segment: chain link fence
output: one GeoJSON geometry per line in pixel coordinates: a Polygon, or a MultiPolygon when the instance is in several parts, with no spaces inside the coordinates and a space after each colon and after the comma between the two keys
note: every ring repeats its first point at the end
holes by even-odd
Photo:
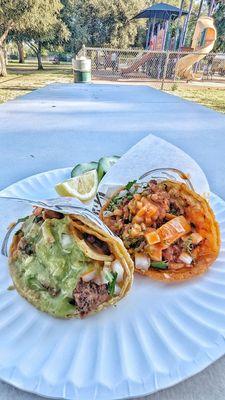
{"type": "MultiPolygon", "coordinates": [[[[85,47],[79,53],[79,55],[84,54],[92,60],[92,74],[93,78],[104,80],[127,81],[146,81],[152,86],[162,90],[171,90],[172,86],[187,82],[188,78],[184,76],[180,76],[179,68],[178,66],[184,62],[190,63],[191,58],[201,58],[202,53],[190,52],[156,51],[145,51],[138,49],[127,50],[106,48],[97,48],[85,47]],[[188,55],[188,60],[186,61],[187,57],[182,62],[179,60],[188,55]]],[[[203,59],[198,62],[192,63],[194,72],[197,79],[204,81],[212,81],[225,83],[225,54],[217,53],[209,53],[203,59]]]]}

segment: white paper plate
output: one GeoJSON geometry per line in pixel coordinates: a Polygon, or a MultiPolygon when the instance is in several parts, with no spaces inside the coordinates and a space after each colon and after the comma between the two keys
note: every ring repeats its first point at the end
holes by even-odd
{"type": "MultiPolygon", "coordinates": [[[[84,320],[74,320],[68,321],[58,320],[38,311],[15,292],[6,290],[11,282],[8,272],[7,259],[1,256],[0,293],[0,378],[19,388],[46,396],[77,400],[109,400],[144,395],[172,385],[200,371],[225,353],[225,203],[216,196],[212,195],[212,205],[220,224],[222,235],[222,246],[220,255],[216,263],[203,277],[185,283],[167,285],[136,276],[131,293],[116,306],[84,320]]],[[[40,174],[21,181],[5,190],[1,194],[19,197],[54,197],[54,193],[51,189],[55,183],[66,178],[71,169],[63,169],[40,174]]],[[[1,238],[8,223],[27,211],[18,203],[7,204],[0,200],[0,214],[1,238]]]]}

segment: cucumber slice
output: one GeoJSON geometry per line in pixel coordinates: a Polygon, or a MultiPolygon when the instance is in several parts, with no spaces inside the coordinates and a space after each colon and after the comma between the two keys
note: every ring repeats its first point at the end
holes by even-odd
{"type": "Polygon", "coordinates": [[[73,169],[71,172],[71,176],[72,178],[83,174],[92,170],[97,170],[98,166],[98,163],[96,162],[91,162],[89,163],[85,163],[77,164],[73,169]]]}
{"type": "Polygon", "coordinates": [[[118,160],[121,157],[117,156],[113,156],[109,157],[103,157],[99,160],[97,169],[98,177],[99,183],[103,177],[109,170],[118,160]]]}

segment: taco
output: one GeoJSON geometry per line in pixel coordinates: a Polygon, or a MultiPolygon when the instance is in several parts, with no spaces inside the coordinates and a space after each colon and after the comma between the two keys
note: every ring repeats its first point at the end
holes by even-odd
{"type": "Polygon", "coordinates": [[[149,182],[143,183],[130,182],[126,186],[115,193],[106,203],[100,213],[101,219],[113,232],[121,238],[134,261],[136,271],[151,278],[166,281],[178,281],[185,280],[204,273],[217,258],[220,246],[220,236],[219,227],[209,203],[202,197],[190,189],[183,183],[167,180],[150,180],[149,182]]]}
{"type": "Polygon", "coordinates": [[[132,283],[133,263],[121,240],[108,233],[87,218],[77,215],[64,215],[58,212],[39,208],[35,208],[33,214],[26,217],[20,229],[14,235],[10,249],[9,264],[10,271],[15,287],[20,294],[37,308],[54,316],[63,318],[82,317],[100,311],[107,306],[116,304],[128,291],[132,283]]]}

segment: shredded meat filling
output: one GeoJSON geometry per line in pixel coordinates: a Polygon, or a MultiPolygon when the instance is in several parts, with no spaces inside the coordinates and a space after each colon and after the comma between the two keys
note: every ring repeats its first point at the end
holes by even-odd
{"type": "MultiPolygon", "coordinates": [[[[144,253],[149,254],[149,245],[157,246],[157,241],[150,244],[146,238],[150,233],[155,231],[163,225],[172,220],[181,216],[186,217],[186,211],[190,205],[188,198],[181,197],[179,190],[175,187],[171,186],[166,182],[159,182],[152,180],[143,185],[133,184],[131,192],[127,191],[121,201],[120,192],[116,194],[109,204],[107,211],[111,211],[109,215],[103,213],[103,219],[107,226],[116,234],[121,237],[126,247],[131,255],[138,253],[144,253]]],[[[169,268],[175,268],[174,263],[180,268],[186,265],[179,260],[182,253],[190,254],[192,256],[191,252],[194,248],[194,245],[190,244],[187,250],[187,245],[184,240],[180,239],[171,243],[168,247],[163,249],[161,254],[154,254],[154,257],[158,257],[159,259],[168,263],[169,268]]],[[[195,225],[189,222],[193,231],[195,225]]]]}
{"type": "MultiPolygon", "coordinates": [[[[57,219],[61,219],[65,217],[64,216],[62,213],[52,210],[46,209],[44,209],[40,207],[35,207],[33,213],[36,217],[44,218],[42,219],[44,220],[49,219],[53,219],[53,218],[57,219]]],[[[37,222],[41,221],[41,219],[37,220],[37,218],[35,222],[37,222]]]]}
{"type": "Polygon", "coordinates": [[[98,285],[94,282],[93,281],[87,282],[82,281],[84,280],[80,280],[77,285],[73,293],[75,303],[82,317],[86,315],[90,312],[96,309],[99,305],[103,303],[109,299],[109,296],[106,284],[98,285]]]}
{"type": "Polygon", "coordinates": [[[179,262],[179,258],[182,252],[182,244],[180,240],[177,244],[174,244],[169,247],[166,249],[162,251],[163,260],[167,261],[168,262],[179,262]]]}
{"type": "Polygon", "coordinates": [[[28,255],[32,255],[34,251],[32,244],[28,243],[24,237],[22,237],[19,242],[18,245],[18,249],[22,251],[23,252],[28,255]]]}
{"type": "Polygon", "coordinates": [[[99,252],[106,255],[110,255],[111,253],[107,243],[103,241],[102,241],[93,235],[89,234],[84,234],[84,239],[89,243],[99,252]]]}

